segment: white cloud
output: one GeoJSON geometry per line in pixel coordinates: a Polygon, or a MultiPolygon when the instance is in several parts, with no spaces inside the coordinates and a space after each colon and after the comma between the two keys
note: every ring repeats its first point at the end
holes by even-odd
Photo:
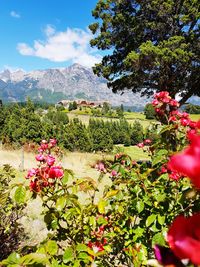
{"type": "Polygon", "coordinates": [[[15,11],[11,11],[10,13],[10,17],[11,16],[15,18],[20,18],[21,17],[20,14],[15,11]]]}
{"type": "Polygon", "coordinates": [[[75,28],[75,29],[71,28],[67,28],[67,30],[62,32],[56,31],[52,25],[47,25],[44,31],[46,37],[45,41],[38,40],[34,40],[34,43],[32,47],[25,43],[19,43],[17,46],[18,51],[23,55],[29,56],[28,55],[47,59],[54,62],[63,62],[70,61],[74,63],[78,63],[89,67],[100,61],[101,57],[97,52],[96,49],[92,49],[89,44],[89,42],[92,37],[91,33],[89,31],[75,28]]]}

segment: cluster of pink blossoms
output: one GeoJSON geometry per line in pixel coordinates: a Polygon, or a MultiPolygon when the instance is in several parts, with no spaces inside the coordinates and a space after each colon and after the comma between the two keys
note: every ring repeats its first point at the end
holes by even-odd
{"type": "MultiPolygon", "coordinates": [[[[177,180],[184,176],[189,178],[195,187],[200,191],[200,135],[197,133],[200,128],[200,122],[195,122],[191,121],[188,114],[184,112],[182,113],[177,110],[178,104],[170,98],[168,92],[161,92],[156,95],[156,100],[152,101],[158,115],[168,114],[169,122],[180,124],[181,126],[188,127],[187,134],[190,144],[186,149],[179,153],[178,153],[171,157],[167,165],[162,168],[161,172],[167,172],[170,170],[173,179],[177,180]],[[167,105],[172,105],[172,109],[167,109],[168,113],[165,112],[164,108],[166,109],[167,105]]],[[[200,212],[199,212],[187,218],[181,215],[175,218],[167,234],[167,239],[170,249],[158,246],[155,247],[155,255],[159,262],[165,266],[167,265],[174,266],[182,266],[182,264],[179,260],[186,259],[196,265],[200,265],[200,212]]]]}
{"type": "Polygon", "coordinates": [[[161,120],[162,122],[162,118],[167,118],[167,122],[170,123],[174,123],[178,129],[179,125],[180,125],[184,127],[187,127],[188,132],[193,131],[191,132],[196,132],[197,127],[198,129],[199,122],[192,121],[189,117],[189,114],[185,112],[181,112],[178,110],[179,104],[175,99],[172,99],[167,91],[161,91],[163,92],[156,93],[154,96],[155,99],[152,101],[152,105],[154,106],[156,114],[161,120]]]}
{"type": "Polygon", "coordinates": [[[56,160],[54,156],[52,155],[51,154],[51,149],[55,147],[57,143],[55,139],[50,139],[49,143],[45,140],[42,141],[40,146],[38,150],[39,154],[35,157],[36,159],[39,163],[37,168],[33,168],[29,170],[28,171],[26,178],[30,180],[30,190],[35,192],[39,192],[45,187],[52,186],[55,184],[55,180],[57,179],[61,179],[63,177],[64,173],[64,172],[61,166],[54,166],[56,160]]]}
{"type": "Polygon", "coordinates": [[[145,146],[151,145],[152,141],[150,139],[146,139],[142,142],[137,144],[137,145],[139,148],[143,148],[145,146]]]}
{"type": "Polygon", "coordinates": [[[168,111],[176,109],[179,107],[179,103],[174,99],[173,99],[169,96],[169,92],[165,91],[161,91],[163,92],[156,93],[154,96],[155,99],[152,101],[152,105],[153,105],[157,114],[161,116],[166,115],[166,111],[168,111]]]}

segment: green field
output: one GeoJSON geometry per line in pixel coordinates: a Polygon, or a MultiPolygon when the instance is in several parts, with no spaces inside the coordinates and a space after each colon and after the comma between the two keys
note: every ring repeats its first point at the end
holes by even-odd
{"type": "MultiPolygon", "coordinates": [[[[106,121],[116,121],[120,120],[118,118],[100,117],[91,116],[88,110],[88,114],[84,114],[84,111],[81,111],[77,110],[79,111],[68,112],[67,114],[70,120],[71,119],[77,118],[80,120],[85,124],[88,125],[91,118],[106,121]]],[[[144,114],[143,113],[133,112],[124,112],[124,118],[131,124],[132,124],[136,121],[139,121],[144,128],[148,127],[154,120],[148,120],[146,119],[144,114]]]]}

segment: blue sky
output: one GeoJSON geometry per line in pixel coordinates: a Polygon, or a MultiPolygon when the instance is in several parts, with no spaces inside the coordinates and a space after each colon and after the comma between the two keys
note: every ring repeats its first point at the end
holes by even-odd
{"type": "Polygon", "coordinates": [[[0,70],[7,68],[14,69],[21,68],[27,71],[37,69],[41,69],[67,66],[76,62],[89,67],[100,60],[101,56],[101,52],[90,48],[89,41],[92,36],[86,26],[95,21],[91,14],[91,10],[95,7],[97,0],[9,0],[0,0],[0,34],[1,38],[0,45],[0,70]]]}

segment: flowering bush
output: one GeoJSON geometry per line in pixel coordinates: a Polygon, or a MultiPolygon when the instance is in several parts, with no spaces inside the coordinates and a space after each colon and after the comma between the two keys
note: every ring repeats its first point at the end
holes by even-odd
{"type": "Polygon", "coordinates": [[[199,248],[199,212],[200,207],[199,196],[193,185],[199,188],[199,157],[200,137],[198,133],[199,123],[190,120],[188,114],[178,111],[178,102],[170,97],[167,91],[156,94],[153,103],[158,121],[154,126],[158,138],[154,141],[147,138],[137,146],[148,151],[151,160],[134,162],[129,156],[121,153],[116,154],[113,162],[99,162],[94,166],[99,172],[99,179],[95,180],[89,177],[82,179],[75,178],[71,171],[63,169],[61,165],[57,163],[55,153],[58,154],[59,150],[54,139],[42,142],[39,148],[39,154],[35,156],[39,167],[30,169],[26,177],[30,181],[29,188],[34,198],[37,194],[42,200],[44,219],[48,229],[50,230],[47,239],[31,248],[31,253],[21,257],[18,253],[11,254],[8,258],[1,262],[2,267],[12,263],[25,266],[36,264],[43,266],[132,266],[137,267],[151,265],[149,259],[154,258],[154,252],[157,259],[161,265],[183,266],[182,259],[187,259],[189,263],[200,264],[199,255],[195,253],[199,248]],[[184,179],[188,176],[192,180],[192,185],[189,179],[184,179]],[[185,145],[187,148],[181,152],[185,145]]]}

